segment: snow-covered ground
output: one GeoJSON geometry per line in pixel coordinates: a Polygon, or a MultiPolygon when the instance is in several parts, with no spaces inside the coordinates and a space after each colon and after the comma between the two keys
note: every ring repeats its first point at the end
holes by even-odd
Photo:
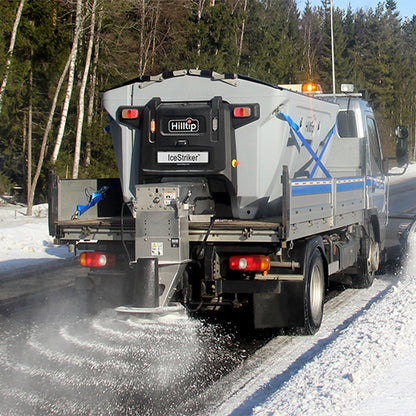
{"type": "MultiPolygon", "coordinates": [[[[237,375],[245,373],[243,368],[237,369],[236,376],[232,374],[226,377],[223,391],[232,390],[231,385],[236,381],[237,387],[229,398],[222,398],[222,403],[217,409],[217,415],[331,415],[416,415],[416,303],[416,237],[411,242],[408,261],[398,274],[380,276],[371,289],[358,291],[343,307],[325,313],[323,328],[314,337],[300,337],[301,341],[294,341],[298,349],[292,349],[288,340],[286,350],[281,345],[287,341],[274,340],[261,351],[242,366],[253,370],[246,379],[237,375]],[[344,324],[331,327],[336,318],[344,324]],[[279,353],[275,354],[275,346],[279,348],[279,353]],[[286,351],[282,358],[282,351],[286,351]]],[[[24,206],[0,206],[0,272],[53,259],[60,259],[71,256],[66,247],[56,247],[48,235],[46,211],[46,205],[36,207],[37,213],[32,217],[26,217],[24,206]]],[[[411,165],[405,177],[416,177],[416,165],[411,165]]],[[[342,297],[331,302],[341,303],[342,297]]],[[[404,178],[398,177],[391,181],[399,181],[404,178]]]]}
{"type": "Polygon", "coordinates": [[[19,205],[6,204],[4,203],[0,205],[0,272],[9,271],[18,268],[41,263],[47,260],[56,260],[71,257],[66,246],[62,247],[53,244],[53,239],[48,234],[47,205],[45,204],[35,206],[33,210],[33,216],[30,217],[26,215],[26,207],[19,205]]]}

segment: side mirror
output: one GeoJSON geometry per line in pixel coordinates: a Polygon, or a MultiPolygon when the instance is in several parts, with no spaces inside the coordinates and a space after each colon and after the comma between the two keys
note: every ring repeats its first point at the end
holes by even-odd
{"type": "Polygon", "coordinates": [[[396,142],[396,158],[398,166],[401,167],[408,163],[408,128],[405,126],[397,126],[395,130],[396,142]]]}
{"type": "Polygon", "coordinates": [[[407,139],[408,137],[408,130],[407,126],[398,125],[395,129],[395,134],[397,139],[407,139]]]}

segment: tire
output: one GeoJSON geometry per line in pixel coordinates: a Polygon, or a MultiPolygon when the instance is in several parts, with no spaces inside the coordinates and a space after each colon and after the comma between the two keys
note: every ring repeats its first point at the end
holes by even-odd
{"type": "Polygon", "coordinates": [[[318,331],[321,325],[323,314],[324,297],[325,287],[325,275],[322,257],[320,250],[316,247],[312,252],[309,260],[307,263],[304,288],[304,297],[303,301],[304,305],[304,326],[302,331],[304,335],[313,335],[318,331]]]}
{"type": "Polygon", "coordinates": [[[380,248],[379,244],[375,239],[373,228],[374,227],[370,226],[369,234],[369,238],[368,245],[364,240],[361,244],[362,246],[363,256],[359,257],[358,261],[358,265],[359,273],[352,276],[352,286],[358,289],[367,288],[371,287],[374,281],[375,274],[379,267],[380,259],[380,248]]]}

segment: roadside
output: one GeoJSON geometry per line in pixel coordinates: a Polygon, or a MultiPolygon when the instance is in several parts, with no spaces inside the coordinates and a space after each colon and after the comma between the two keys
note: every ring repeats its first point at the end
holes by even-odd
{"type": "Polygon", "coordinates": [[[53,239],[48,235],[47,204],[36,205],[33,210],[34,216],[26,216],[26,207],[19,204],[6,204],[2,203],[0,207],[0,275],[11,270],[16,271],[28,267],[32,267],[43,263],[47,260],[62,260],[74,257],[65,246],[58,246],[53,243],[53,239]]]}
{"type": "Polygon", "coordinates": [[[41,295],[72,286],[79,267],[74,254],[68,252],[67,247],[54,245],[52,237],[48,236],[47,211],[47,204],[38,205],[34,207],[34,215],[30,217],[26,216],[26,207],[19,204],[3,203],[0,206],[0,309],[7,309],[7,307],[20,299],[41,295]]]}

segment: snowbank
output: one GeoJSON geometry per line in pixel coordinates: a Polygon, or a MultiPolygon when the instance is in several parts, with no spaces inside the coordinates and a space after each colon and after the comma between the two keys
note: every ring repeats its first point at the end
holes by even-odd
{"type": "Polygon", "coordinates": [[[53,244],[53,239],[48,234],[47,204],[38,205],[33,208],[33,216],[30,217],[26,215],[26,207],[17,205],[6,204],[0,207],[0,273],[4,271],[23,267],[34,264],[43,263],[47,260],[54,260],[67,258],[73,256],[68,251],[67,246],[58,246],[53,244]]]}
{"type": "Polygon", "coordinates": [[[416,162],[415,161],[411,162],[410,162],[404,174],[401,175],[399,174],[403,172],[402,168],[395,167],[391,169],[390,169],[389,173],[391,173],[396,175],[398,176],[391,176],[389,177],[389,181],[392,185],[393,184],[405,181],[409,179],[409,177],[415,177],[416,179],[416,162]]]}

